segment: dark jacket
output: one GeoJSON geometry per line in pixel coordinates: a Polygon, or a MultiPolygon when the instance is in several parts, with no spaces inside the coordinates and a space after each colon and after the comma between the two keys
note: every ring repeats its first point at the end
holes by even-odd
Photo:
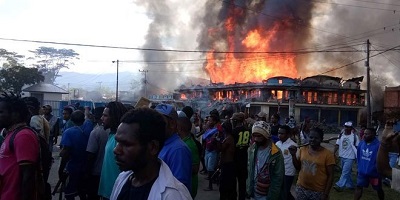
{"type": "MultiPolygon", "coordinates": [[[[275,144],[271,143],[270,153],[268,158],[266,162],[268,166],[271,182],[268,190],[268,194],[266,199],[271,200],[277,200],[282,198],[283,185],[284,175],[284,159],[282,154],[278,147],[275,144]]],[[[254,178],[255,174],[254,170],[255,168],[255,157],[257,154],[258,148],[256,144],[254,144],[249,148],[248,155],[248,178],[246,184],[247,194],[252,197],[254,196],[254,190],[255,182],[254,178]]]]}

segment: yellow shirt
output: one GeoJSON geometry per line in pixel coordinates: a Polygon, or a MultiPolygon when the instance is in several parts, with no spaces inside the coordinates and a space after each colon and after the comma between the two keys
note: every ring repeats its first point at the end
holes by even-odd
{"type": "Polygon", "coordinates": [[[304,188],[314,191],[320,192],[324,192],[327,182],[327,166],[334,165],[335,161],[333,153],[325,148],[321,151],[316,154],[318,155],[310,155],[308,150],[309,146],[300,148],[299,159],[301,163],[301,169],[299,173],[297,184],[304,188]]]}

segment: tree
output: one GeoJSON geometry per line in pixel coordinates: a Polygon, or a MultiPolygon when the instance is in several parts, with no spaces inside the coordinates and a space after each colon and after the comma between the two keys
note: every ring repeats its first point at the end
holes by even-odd
{"type": "Polygon", "coordinates": [[[4,63],[1,65],[4,67],[8,67],[18,65],[20,64],[20,60],[18,60],[25,57],[14,52],[10,52],[5,49],[0,48],[0,63],[4,63]]]}
{"type": "Polygon", "coordinates": [[[35,50],[30,52],[35,54],[35,58],[30,58],[37,60],[35,65],[44,76],[46,81],[44,82],[54,84],[56,78],[60,76],[59,71],[64,68],[68,69],[70,65],[74,65],[73,61],[79,59],[79,54],[72,49],[58,49],[51,47],[40,47],[35,50]]]}
{"type": "Polygon", "coordinates": [[[37,68],[27,68],[23,66],[17,65],[16,66],[4,67],[0,70],[0,89],[3,91],[11,91],[17,94],[21,93],[23,85],[27,85],[34,84],[44,81],[44,76],[39,72],[37,68]]]}

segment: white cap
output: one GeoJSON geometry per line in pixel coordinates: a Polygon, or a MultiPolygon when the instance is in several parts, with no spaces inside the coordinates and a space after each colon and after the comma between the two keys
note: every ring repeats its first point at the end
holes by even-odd
{"type": "Polygon", "coordinates": [[[351,127],[352,127],[353,123],[352,125],[352,122],[348,121],[349,122],[345,122],[344,126],[351,127]]]}

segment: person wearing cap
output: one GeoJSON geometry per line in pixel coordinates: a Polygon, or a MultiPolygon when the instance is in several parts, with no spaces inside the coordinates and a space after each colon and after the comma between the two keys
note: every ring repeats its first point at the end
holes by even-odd
{"type": "Polygon", "coordinates": [[[190,192],[191,190],[192,166],[192,156],[189,148],[180,138],[177,133],[177,125],[178,113],[172,105],[166,104],[158,104],[155,108],[155,110],[162,114],[166,122],[166,140],[162,149],[159,154],[159,158],[163,160],[168,166],[171,169],[173,176],[185,185],[190,192]]]}
{"type": "Polygon", "coordinates": [[[56,145],[58,141],[57,140],[60,133],[59,118],[56,116],[52,114],[52,108],[50,105],[46,105],[42,107],[43,111],[43,117],[48,121],[50,129],[49,142],[49,148],[52,153],[53,151],[53,146],[55,143],[56,145]]]}
{"type": "Polygon", "coordinates": [[[304,146],[299,149],[299,152],[297,152],[297,147],[293,145],[289,147],[289,151],[292,156],[293,165],[299,172],[296,188],[296,200],[325,200],[329,199],[330,192],[333,182],[335,159],[333,153],[329,150],[321,146],[322,141],[324,136],[324,131],[318,128],[310,129],[310,134],[309,145],[304,146]]]}
{"type": "Polygon", "coordinates": [[[262,112],[259,112],[256,116],[256,121],[265,121],[266,123],[267,119],[267,114],[266,113],[261,111],[262,112]]]}
{"type": "Polygon", "coordinates": [[[249,148],[248,155],[249,160],[248,163],[248,177],[246,186],[247,194],[255,200],[261,199],[276,200],[281,198],[281,193],[283,190],[283,182],[285,169],[284,166],[284,160],[281,152],[271,139],[270,125],[263,121],[257,121],[252,128],[252,136],[255,143],[249,148]]]}
{"type": "Polygon", "coordinates": [[[233,128],[232,132],[235,140],[235,149],[234,160],[236,168],[235,174],[237,179],[238,184],[239,196],[238,194],[239,200],[244,200],[246,196],[246,190],[247,168],[247,164],[248,156],[247,152],[250,142],[251,136],[250,131],[244,126],[245,115],[242,111],[238,113],[234,113],[231,119],[232,124],[233,128]]]}
{"type": "Polygon", "coordinates": [[[355,132],[353,126],[352,122],[346,122],[344,125],[344,130],[339,134],[339,138],[337,139],[336,144],[334,150],[334,156],[338,151],[338,155],[341,161],[341,166],[342,170],[341,175],[339,181],[335,183],[334,189],[339,192],[345,189],[354,189],[354,184],[351,177],[352,167],[357,157],[357,147],[359,143],[359,138],[355,132]]]}

